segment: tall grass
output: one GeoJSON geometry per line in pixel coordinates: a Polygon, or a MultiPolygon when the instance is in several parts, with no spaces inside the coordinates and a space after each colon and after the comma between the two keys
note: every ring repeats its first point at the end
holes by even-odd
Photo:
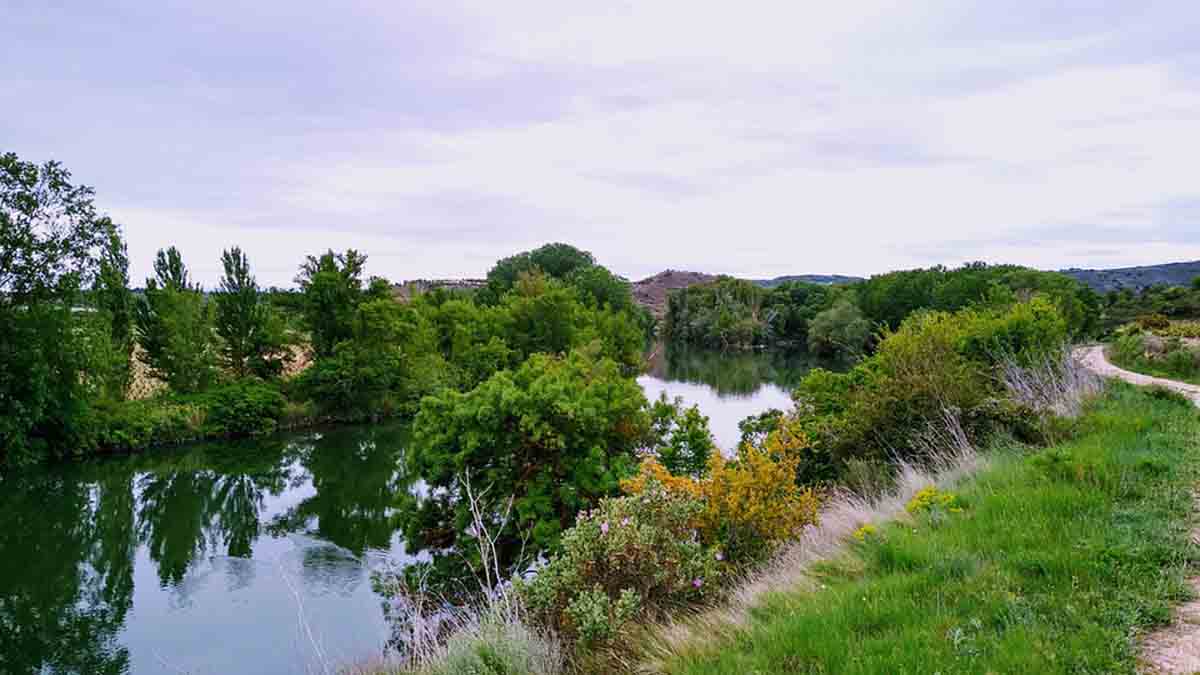
{"type": "Polygon", "coordinates": [[[564,672],[566,660],[558,639],[550,632],[531,626],[520,597],[503,575],[497,543],[511,516],[513,503],[511,497],[501,505],[488,500],[489,487],[479,491],[473,484],[469,472],[459,477],[460,495],[467,501],[472,518],[469,534],[473,537],[479,554],[479,564],[474,570],[480,591],[474,605],[455,605],[428,590],[421,581],[412,589],[399,574],[386,575],[385,594],[392,598],[391,614],[399,649],[370,663],[357,665],[343,670],[349,675],[553,675],[564,672]]]}
{"type": "Polygon", "coordinates": [[[1036,411],[1069,418],[1076,417],[1081,414],[1086,401],[1098,395],[1103,389],[1103,382],[1100,377],[1086,368],[1075,356],[1068,345],[1058,350],[1035,358],[1030,362],[1024,362],[1012,355],[1007,355],[999,359],[1000,377],[1012,399],[1036,411]]]}

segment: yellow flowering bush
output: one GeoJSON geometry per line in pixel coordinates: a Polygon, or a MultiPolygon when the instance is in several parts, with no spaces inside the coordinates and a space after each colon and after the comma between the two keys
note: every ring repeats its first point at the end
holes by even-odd
{"type": "Polygon", "coordinates": [[[704,506],[694,518],[694,526],[703,542],[719,546],[725,559],[735,564],[761,559],[779,543],[797,536],[805,526],[816,522],[820,498],[810,489],[797,487],[795,480],[800,451],[807,446],[807,439],[795,424],[784,421],[760,446],[742,445],[737,461],[729,461],[716,452],[709,458],[707,474],[700,478],[673,476],[654,458],[645,458],[638,474],[622,483],[623,490],[630,495],[640,494],[654,485],[662,485],[668,492],[690,496],[704,506]]]}
{"type": "Polygon", "coordinates": [[[877,528],[873,525],[868,523],[863,525],[853,533],[853,537],[858,541],[863,542],[877,534],[877,528]]]}
{"type": "Polygon", "coordinates": [[[1194,338],[1200,338],[1200,321],[1173,321],[1166,327],[1152,331],[1158,335],[1165,337],[1194,338]]]}
{"type": "Polygon", "coordinates": [[[952,493],[939,491],[935,486],[929,486],[917,492],[906,506],[906,510],[911,514],[926,512],[937,512],[958,513],[963,512],[956,495],[952,493]]]}

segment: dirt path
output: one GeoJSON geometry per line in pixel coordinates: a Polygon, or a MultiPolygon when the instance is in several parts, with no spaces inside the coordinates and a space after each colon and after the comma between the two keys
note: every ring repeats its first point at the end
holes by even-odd
{"type": "MultiPolygon", "coordinates": [[[[1191,674],[1200,672],[1200,577],[1192,577],[1187,581],[1196,598],[1176,608],[1171,624],[1144,637],[1141,644],[1141,671],[1150,674],[1191,674]]],[[[1116,367],[1107,360],[1103,345],[1081,348],[1075,355],[1090,370],[1104,377],[1115,377],[1140,386],[1158,385],[1181,393],[1200,406],[1200,386],[1136,373],[1116,367]]],[[[1200,527],[1191,532],[1192,542],[1200,544],[1200,527]]],[[[1196,509],[1200,510],[1200,495],[1196,509]]]]}
{"type": "Polygon", "coordinates": [[[1146,386],[1157,385],[1179,392],[1200,406],[1200,386],[1163,378],[1154,377],[1122,369],[1109,362],[1105,354],[1103,344],[1082,348],[1076,353],[1081,362],[1090,370],[1104,377],[1115,377],[1139,386],[1146,386]]]}

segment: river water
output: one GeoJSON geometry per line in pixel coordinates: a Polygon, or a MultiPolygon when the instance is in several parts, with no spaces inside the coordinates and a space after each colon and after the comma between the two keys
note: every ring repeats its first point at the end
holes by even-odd
{"type": "MultiPolygon", "coordinates": [[[[34,470],[0,483],[0,674],[15,675],[39,673],[268,675],[326,671],[380,654],[388,637],[381,597],[372,590],[371,573],[387,562],[411,562],[401,537],[394,496],[413,487],[400,462],[408,434],[404,425],[378,425],[303,432],[241,442],[215,443],[34,470]]],[[[787,392],[812,364],[775,354],[659,353],[640,382],[651,399],[663,392],[701,407],[720,445],[728,451],[737,446],[737,422],[748,415],[791,404],[787,392]]]]}

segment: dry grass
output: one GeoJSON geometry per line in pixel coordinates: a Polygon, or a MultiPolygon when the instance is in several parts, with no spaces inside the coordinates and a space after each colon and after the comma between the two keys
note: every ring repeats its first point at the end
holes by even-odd
{"type": "Polygon", "coordinates": [[[520,596],[504,577],[496,543],[512,515],[513,500],[510,496],[503,504],[487,500],[490,487],[481,491],[473,488],[469,471],[459,476],[460,493],[470,508],[472,523],[468,531],[474,540],[479,554],[480,565],[473,568],[480,590],[480,600],[475,606],[456,606],[428,590],[422,579],[416,588],[408,587],[399,573],[386,574],[385,594],[394,599],[391,609],[396,650],[370,663],[351,667],[343,671],[352,675],[471,675],[488,672],[552,675],[564,672],[567,660],[556,636],[530,626],[520,596]]]}
{"type": "Polygon", "coordinates": [[[1104,387],[1102,378],[1090,370],[1070,348],[1065,347],[1029,365],[1020,364],[1015,357],[1009,356],[1001,359],[1001,377],[1012,398],[1016,401],[1040,412],[1048,412],[1063,417],[1073,418],[1081,414],[1085,401],[1100,394],[1104,387]]]}
{"type": "MultiPolygon", "coordinates": [[[[167,384],[153,376],[150,369],[141,358],[144,353],[140,345],[135,344],[133,353],[131,357],[131,374],[130,383],[127,395],[127,400],[143,400],[167,391],[167,384]]],[[[311,351],[308,344],[296,344],[290,346],[292,356],[281,375],[285,379],[289,379],[298,375],[310,366],[313,360],[311,351]]]]}

